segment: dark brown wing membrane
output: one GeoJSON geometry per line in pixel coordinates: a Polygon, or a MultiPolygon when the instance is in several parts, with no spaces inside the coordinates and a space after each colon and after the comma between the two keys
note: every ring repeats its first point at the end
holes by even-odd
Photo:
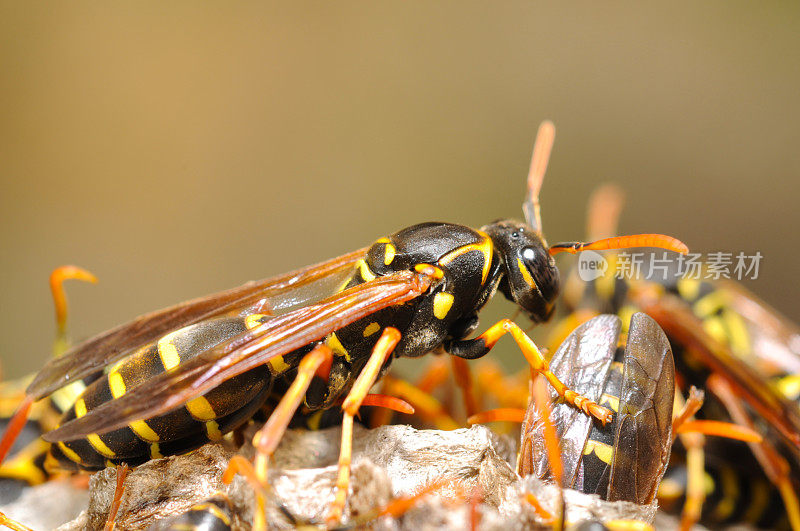
{"type": "MultiPolygon", "coordinates": [[[[621,325],[619,318],[613,315],[601,315],[579,326],[563,342],[550,361],[550,368],[569,388],[595,401],[599,400],[608,371],[614,357],[621,325]]],[[[564,473],[564,485],[569,486],[574,483],[586,441],[591,430],[591,418],[568,404],[556,401],[557,395],[552,391],[552,419],[559,437],[564,473]]],[[[549,463],[543,437],[537,435],[542,430],[542,422],[535,407],[529,404],[522,430],[522,455],[528,456],[520,461],[520,474],[535,474],[542,479],[549,474],[549,463]]]]}
{"type": "Polygon", "coordinates": [[[768,373],[770,368],[776,368],[784,373],[793,374],[800,373],[800,327],[750,292],[735,282],[731,281],[719,281],[719,289],[724,291],[731,307],[746,322],[751,342],[751,348],[753,355],[765,369],[766,376],[772,376],[768,373]]]}
{"type": "Polygon", "coordinates": [[[671,432],[674,395],[674,362],[669,342],[665,334],[653,319],[642,313],[635,313],[632,318],[625,353],[623,382],[621,391],[616,433],[614,459],[609,484],[608,499],[612,501],[625,500],[643,504],[649,504],[653,499],[668,462],[672,443],[671,432]]]}
{"type": "Polygon", "coordinates": [[[68,384],[91,374],[122,358],[133,350],[151,342],[171,331],[216,316],[255,305],[270,306],[298,290],[351,269],[359,258],[363,257],[366,249],[361,249],[331,260],[268,279],[248,283],[236,288],[178,304],[171,307],[138,317],[132,321],[97,335],[71,349],[61,357],[51,360],[38,374],[27,390],[28,394],[39,399],[68,384]]]}
{"type": "Polygon", "coordinates": [[[786,399],[725,346],[716,341],[706,333],[699,321],[681,300],[671,295],[666,295],[659,298],[658,302],[641,297],[638,305],[657,321],[660,326],[679,344],[686,347],[692,356],[712,371],[724,378],[751,407],[769,423],[796,456],[800,456],[800,410],[796,404],[786,399]]]}
{"type": "Polygon", "coordinates": [[[383,277],[351,288],[318,303],[305,306],[265,322],[258,326],[198,355],[168,372],[164,373],[133,389],[120,398],[110,401],[90,411],[84,416],[66,423],[44,437],[49,441],[72,440],[93,433],[104,433],[124,426],[134,421],[166,413],[207,392],[229,379],[269,360],[317,340],[342,327],[383,308],[408,301],[424,293],[430,286],[430,277],[406,271],[383,277]]]}

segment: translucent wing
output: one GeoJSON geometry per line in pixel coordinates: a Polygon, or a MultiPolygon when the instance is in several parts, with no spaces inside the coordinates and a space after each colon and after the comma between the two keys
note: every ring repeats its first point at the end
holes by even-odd
{"type": "Polygon", "coordinates": [[[730,306],[744,321],[747,327],[754,364],[765,376],[780,374],[800,374],[800,327],[774,309],[737,283],[732,281],[719,281],[720,289],[726,293],[730,306]]]}
{"type": "Polygon", "coordinates": [[[71,440],[95,433],[104,433],[124,426],[134,421],[166,413],[211,390],[225,381],[273,358],[320,339],[340,328],[372,313],[392,305],[404,303],[424,293],[430,287],[430,277],[406,271],[383,277],[351,288],[322,301],[304,306],[265,322],[254,328],[199,354],[168,372],[160,374],[116,399],[109,401],[45,435],[47,441],[71,440]]]}
{"type": "Polygon", "coordinates": [[[178,304],[171,307],[138,317],[132,321],[97,335],[72,348],[61,357],[51,360],[38,374],[27,390],[27,394],[39,399],[68,384],[102,370],[106,366],[124,357],[132,351],[155,340],[171,331],[209,318],[236,311],[246,311],[251,307],[253,312],[269,313],[285,307],[300,304],[311,297],[321,298],[332,292],[331,287],[346,276],[367,249],[362,249],[322,263],[268,279],[248,283],[236,288],[178,304]]]}
{"type": "Polygon", "coordinates": [[[692,356],[710,370],[718,374],[736,389],[738,395],[763,418],[774,431],[784,440],[795,455],[800,457],[800,410],[796,404],[786,399],[749,365],[733,354],[729,348],[714,339],[704,330],[701,322],[691,311],[683,301],[674,296],[664,295],[656,301],[642,297],[638,302],[640,307],[657,321],[672,339],[689,350],[692,356]]]}
{"type": "Polygon", "coordinates": [[[635,313],[631,320],[624,360],[624,372],[615,437],[614,458],[609,482],[608,499],[632,501],[641,504],[647,504],[652,501],[669,460],[672,443],[671,432],[674,395],[674,362],[669,342],[665,334],[652,318],[642,313],[635,313]]]}
{"type": "MultiPolygon", "coordinates": [[[[592,319],[575,329],[560,346],[550,361],[550,368],[569,388],[595,401],[599,401],[610,365],[613,360],[621,325],[618,317],[611,315],[602,315],[592,319]]],[[[585,444],[591,429],[591,417],[565,403],[556,402],[557,395],[553,390],[552,417],[560,443],[564,474],[564,486],[570,486],[574,484],[585,444]]],[[[523,427],[522,455],[527,452],[531,460],[529,464],[521,463],[521,474],[532,473],[543,479],[549,472],[549,463],[541,431],[541,420],[535,407],[529,405],[523,427]]]]}

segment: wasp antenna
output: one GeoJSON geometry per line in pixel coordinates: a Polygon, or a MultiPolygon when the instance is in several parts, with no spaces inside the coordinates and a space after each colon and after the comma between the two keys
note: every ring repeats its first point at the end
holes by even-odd
{"type": "Polygon", "coordinates": [[[523,210],[527,223],[535,230],[541,233],[542,227],[540,211],[539,194],[547,167],[554,140],[555,132],[554,124],[547,119],[540,124],[535,141],[527,182],[528,196],[523,206],[523,210]]]}
{"type": "Polygon", "coordinates": [[[68,307],[66,295],[63,285],[63,281],[74,279],[93,283],[97,283],[97,278],[89,271],[74,265],[65,265],[57,268],[52,271],[50,275],[49,282],[53,300],[59,337],[64,337],[66,334],[66,326],[68,314],[68,307]]]}
{"type": "Polygon", "coordinates": [[[610,250],[643,247],[648,247],[659,248],[679,253],[684,255],[688,253],[688,247],[681,241],[673,237],[660,234],[639,234],[637,235],[621,236],[603,239],[589,243],[579,242],[563,242],[552,245],[548,250],[551,256],[564,252],[572,254],[588,250],[610,250]]]}
{"type": "Polygon", "coordinates": [[[587,218],[587,236],[590,241],[611,237],[618,232],[618,223],[625,200],[625,193],[617,184],[607,183],[597,188],[592,194],[589,200],[587,218]]]}

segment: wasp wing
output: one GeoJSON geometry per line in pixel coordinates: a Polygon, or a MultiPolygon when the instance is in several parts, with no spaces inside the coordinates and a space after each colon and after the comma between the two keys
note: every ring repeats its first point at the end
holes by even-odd
{"type": "Polygon", "coordinates": [[[232,312],[270,313],[289,305],[298,305],[314,296],[320,298],[332,292],[336,282],[341,281],[352,269],[357,260],[364,256],[366,249],[361,249],[328,261],[265,280],[250,282],[232,289],[189,301],[141,316],[129,322],[95,336],[72,348],[62,356],[51,360],[37,375],[27,390],[27,394],[39,399],[68,384],[102,370],[108,365],[124,357],[134,350],[151,342],[171,331],[200,321],[232,312]]]}
{"type": "Polygon", "coordinates": [[[624,358],[624,373],[617,422],[614,457],[608,488],[608,499],[633,501],[639,504],[647,504],[652,501],[669,460],[672,443],[671,431],[674,394],[674,361],[668,339],[656,322],[646,314],[636,313],[632,316],[624,358]]]}
{"type": "Polygon", "coordinates": [[[758,369],[767,377],[776,374],[800,374],[800,327],[736,282],[730,281],[719,281],[720,288],[726,295],[731,308],[743,319],[747,327],[751,351],[758,369]]]}
{"type": "MultiPolygon", "coordinates": [[[[550,368],[563,383],[573,390],[597,402],[600,398],[608,371],[613,360],[621,325],[619,318],[613,315],[602,315],[594,318],[575,329],[560,346],[550,361],[550,368]]],[[[590,417],[566,403],[559,401],[556,393],[552,391],[552,419],[559,437],[564,475],[564,486],[571,486],[578,480],[577,476],[584,447],[592,426],[590,417]]],[[[542,432],[542,420],[537,410],[531,402],[528,407],[522,433],[522,446],[521,455],[527,455],[531,463],[520,462],[520,474],[535,474],[542,479],[548,474],[550,468],[542,432]]]]}
{"type": "Polygon", "coordinates": [[[694,358],[710,370],[718,374],[734,387],[738,395],[764,419],[769,425],[787,444],[796,457],[800,457],[800,409],[798,405],[788,400],[775,389],[749,365],[733,354],[729,348],[712,338],[703,328],[702,324],[681,299],[671,295],[664,295],[656,301],[641,297],[638,305],[657,321],[660,326],[679,344],[685,347],[694,358]]]}
{"type": "Polygon", "coordinates": [[[404,303],[424,293],[430,285],[430,277],[406,271],[358,285],[322,301],[302,307],[265,322],[254,328],[195,356],[170,371],[160,374],[116,399],[109,401],[45,435],[47,441],[71,440],[95,433],[104,433],[124,426],[134,421],[166,413],[208,392],[227,380],[265,363],[273,357],[286,354],[300,347],[323,338],[328,334],[370,314],[392,305],[404,303]]]}

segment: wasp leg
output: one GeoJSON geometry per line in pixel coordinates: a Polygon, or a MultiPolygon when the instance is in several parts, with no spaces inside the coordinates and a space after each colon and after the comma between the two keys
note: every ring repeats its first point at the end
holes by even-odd
{"type": "Polygon", "coordinates": [[[349,487],[350,469],[352,450],[353,420],[362,402],[377,379],[381,368],[399,341],[401,336],[396,328],[387,327],[375,345],[368,361],[354,383],[342,406],[343,411],[341,448],[338,465],[338,474],[334,498],[326,520],[329,525],[336,525],[341,519],[344,509],[349,487]]]}
{"type": "Polygon", "coordinates": [[[445,357],[441,356],[436,356],[427,366],[417,381],[416,387],[422,391],[429,393],[443,384],[449,378],[449,370],[445,357]]]}
{"type": "Polygon", "coordinates": [[[113,531],[115,527],[115,520],[121,504],[122,496],[124,492],[124,483],[131,469],[126,464],[122,464],[116,467],[116,485],[113,500],[110,509],[108,518],[105,525],[105,531],[113,531]]]}
{"type": "Polygon", "coordinates": [[[526,410],[519,408],[498,408],[484,411],[483,411],[469,417],[467,422],[470,424],[480,424],[499,421],[506,422],[522,423],[525,418],[526,410]]]}
{"type": "Polygon", "coordinates": [[[33,404],[33,398],[27,395],[22,401],[8,424],[6,429],[0,442],[0,464],[2,463],[27,422],[28,415],[33,404]]]}
{"type": "Polygon", "coordinates": [[[25,526],[8,517],[0,511],[0,525],[8,528],[14,531],[33,531],[32,529],[25,526]]]}
{"type": "Polygon", "coordinates": [[[387,375],[383,380],[385,386],[384,390],[389,394],[398,396],[406,400],[413,406],[420,416],[430,421],[438,429],[446,431],[457,429],[461,427],[447,412],[445,407],[433,396],[422,390],[416,386],[404,380],[398,379],[387,375]]]}
{"type": "MultiPolygon", "coordinates": [[[[800,502],[790,476],[790,465],[786,460],[769,441],[765,439],[759,443],[748,443],[755,457],[761,465],[770,481],[777,487],[783,500],[791,528],[796,531],[800,530],[800,502]]],[[[739,397],[727,380],[713,372],[706,382],[708,387],[722,402],[734,421],[738,424],[754,429],[754,422],[742,405],[739,397]]]]}
{"type": "Polygon", "coordinates": [[[473,415],[480,409],[473,387],[473,378],[468,364],[464,359],[456,357],[451,357],[454,377],[456,384],[461,390],[467,418],[473,415]]]}
{"type": "Polygon", "coordinates": [[[453,355],[468,359],[478,358],[489,352],[499,339],[506,333],[510,333],[532,368],[544,376],[562,398],[568,403],[606,424],[611,420],[612,412],[586,397],[575,392],[562,383],[549,368],[546,361],[534,343],[517,324],[507,319],[503,319],[476,338],[451,342],[446,349],[453,355]]]}
{"type": "MultiPolygon", "coordinates": [[[[258,509],[254,517],[253,529],[259,531],[267,528],[264,518],[264,492],[268,484],[268,460],[275,451],[291,420],[301,404],[314,376],[320,368],[329,368],[333,353],[327,346],[320,344],[303,357],[299,365],[296,377],[264,425],[255,435],[253,439],[253,444],[256,449],[256,454],[254,460],[254,475],[258,489],[257,493],[258,509]]],[[[246,466],[241,462],[232,460],[225,475],[229,479],[238,471],[242,471],[249,475],[249,462],[246,466]]],[[[327,374],[322,375],[327,379],[327,374]]]]}

